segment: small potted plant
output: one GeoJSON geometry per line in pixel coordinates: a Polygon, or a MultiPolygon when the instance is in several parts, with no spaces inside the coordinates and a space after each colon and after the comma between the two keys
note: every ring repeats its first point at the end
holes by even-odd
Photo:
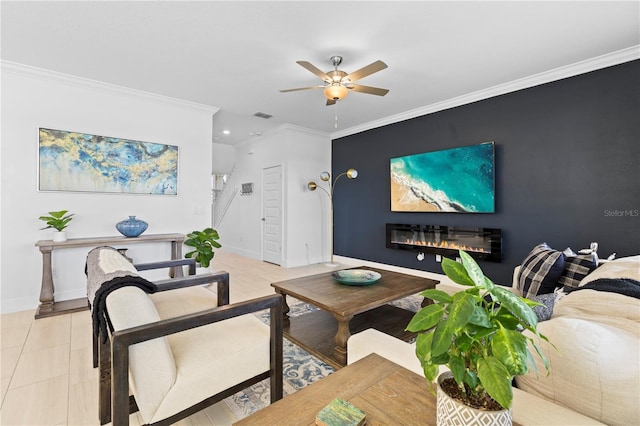
{"type": "Polygon", "coordinates": [[[49,216],[40,216],[39,219],[45,222],[48,225],[40,230],[54,228],[55,230],[53,236],[53,241],[60,242],[66,241],[67,238],[66,233],[64,230],[72,219],[73,214],[66,214],[69,212],[66,210],[59,211],[48,212],[49,216]]]}
{"type": "Polygon", "coordinates": [[[459,254],[462,264],[443,257],[442,269],[451,280],[468,288],[453,295],[434,289],[423,291],[421,295],[435,302],[416,313],[408,325],[407,330],[419,333],[416,342],[416,354],[420,361],[426,378],[431,383],[439,374],[439,365],[445,365],[450,371],[439,375],[437,385],[437,424],[453,424],[446,416],[457,416],[465,424],[469,424],[467,419],[475,418],[479,415],[492,415],[498,418],[497,423],[490,422],[477,424],[500,424],[511,423],[512,385],[513,376],[527,374],[532,358],[528,345],[530,341],[549,372],[548,361],[533,338],[523,334],[522,330],[529,330],[539,338],[548,339],[537,332],[537,318],[531,307],[537,304],[496,285],[484,275],[480,268],[470,255],[461,250],[459,254]],[[446,397],[453,397],[452,401],[443,402],[446,397]],[[463,410],[470,410],[472,414],[463,414],[463,410]]]}
{"type": "Polygon", "coordinates": [[[194,247],[194,250],[185,254],[185,258],[194,258],[203,268],[208,268],[214,256],[214,248],[220,248],[221,246],[218,242],[219,236],[218,232],[212,228],[207,228],[202,231],[193,231],[187,235],[187,239],[185,240],[184,244],[188,246],[194,247]]]}

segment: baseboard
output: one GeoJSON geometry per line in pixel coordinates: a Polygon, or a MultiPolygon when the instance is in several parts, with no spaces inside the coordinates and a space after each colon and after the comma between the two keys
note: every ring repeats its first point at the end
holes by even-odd
{"type": "Polygon", "coordinates": [[[31,310],[35,311],[39,304],[38,296],[31,297],[11,298],[2,298],[0,308],[0,314],[4,314],[17,312],[22,311],[31,310]]]}
{"type": "MultiPolygon", "coordinates": [[[[9,299],[2,298],[0,308],[0,314],[10,313],[28,310],[36,310],[40,304],[39,299],[39,295],[34,295],[29,297],[13,298],[7,298],[9,299]]],[[[61,301],[79,299],[87,297],[86,288],[81,290],[74,290],[59,292],[55,292],[55,302],[61,301]]]]}

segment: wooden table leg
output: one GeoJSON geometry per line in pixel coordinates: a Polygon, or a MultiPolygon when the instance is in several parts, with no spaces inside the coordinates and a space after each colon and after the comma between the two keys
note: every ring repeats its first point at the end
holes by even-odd
{"type": "Polygon", "coordinates": [[[346,365],[347,361],[347,342],[350,336],[351,336],[349,324],[353,317],[353,315],[344,317],[335,314],[333,315],[337,322],[338,326],[337,331],[335,338],[334,356],[337,361],[343,365],[346,365]]]}
{"type": "Polygon", "coordinates": [[[290,323],[290,319],[289,316],[290,308],[287,303],[286,294],[276,291],[276,293],[281,295],[282,297],[282,311],[283,325],[287,325],[287,327],[290,323]]]}
{"type": "Polygon", "coordinates": [[[39,297],[40,304],[37,311],[36,316],[52,312],[54,304],[54,287],[52,271],[52,260],[51,262],[53,246],[40,246],[39,249],[42,253],[43,263],[41,288],[40,299],[39,297]]]}
{"type": "Polygon", "coordinates": [[[434,303],[432,299],[427,298],[423,298],[423,299],[421,303],[421,307],[423,308],[434,303]]]}

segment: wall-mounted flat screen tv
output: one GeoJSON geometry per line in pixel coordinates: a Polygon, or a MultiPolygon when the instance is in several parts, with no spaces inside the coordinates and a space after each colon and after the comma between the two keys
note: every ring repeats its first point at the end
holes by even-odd
{"type": "Polygon", "coordinates": [[[400,212],[448,212],[471,213],[493,213],[495,209],[495,155],[494,142],[486,142],[480,144],[394,158],[390,159],[391,201],[391,211],[400,212]]]}

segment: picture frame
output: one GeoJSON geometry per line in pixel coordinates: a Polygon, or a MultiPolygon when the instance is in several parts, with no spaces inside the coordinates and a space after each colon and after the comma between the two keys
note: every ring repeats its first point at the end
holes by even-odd
{"type": "Polygon", "coordinates": [[[495,142],[485,142],[479,144],[392,158],[390,160],[391,212],[438,212],[461,213],[495,213],[495,142]]]}
{"type": "Polygon", "coordinates": [[[39,155],[38,191],[90,192],[158,195],[177,195],[178,173],[178,146],[61,130],[39,127],[38,132],[38,151],[39,155]]]}

